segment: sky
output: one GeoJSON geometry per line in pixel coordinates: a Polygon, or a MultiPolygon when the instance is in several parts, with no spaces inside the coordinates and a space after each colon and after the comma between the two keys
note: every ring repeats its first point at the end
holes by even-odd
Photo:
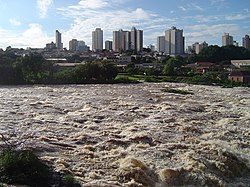
{"type": "Polygon", "coordinates": [[[112,40],[112,32],[119,29],[130,30],[134,26],[139,29],[144,31],[144,46],[151,44],[156,45],[157,36],[163,36],[164,32],[174,26],[178,29],[182,29],[185,37],[185,47],[196,42],[202,42],[206,41],[209,45],[217,45],[221,46],[222,35],[226,32],[233,36],[234,40],[242,44],[242,37],[247,34],[250,35],[250,0],[0,0],[0,48],[4,49],[8,46],[21,48],[32,47],[36,48],[45,47],[46,43],[55,42],[55,31],[58,30],[62,33],[62,39],[64,47],[68,47],[70,39],[84,40],[87,45],[91,46],[92,32],[97,27],[102,28],[104,35],[104,40],[112,40]]]}

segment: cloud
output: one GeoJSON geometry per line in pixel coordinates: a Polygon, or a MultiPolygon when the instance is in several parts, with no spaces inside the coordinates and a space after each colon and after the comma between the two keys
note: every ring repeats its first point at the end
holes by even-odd
{"type": "Polygon", "coordinates": [[[191,3],[185,6],[180,6],[179,9],[181,9],[181,10],[186,12],[187,11],[204,11],[204,9],[200,6],[199,5],[194,3],[191,3]]]}
{"type": "MultiPolygon", "coordinates": [[[[240,33],[240,26],[236,24],[223,24],[209,25],[206,24],[202,25],[198,25],[188,26],[184,28],[187,30],[189,30],[190,31],[185,33],[186,41],[187,44],[190,45],[196,42],[203,42],[205,39],[208,43],[208,41],[212,42],[209,44],[214,44],[218,42],[216,41],[221,41],[221,37],[223,34],[223,33],[227,32],[233,35],[239,33],[240,33]]],[[[221,43],[217,44],[220,45],[220,44],[221,43]]]]}
{"type": "Polygon", "coordinates": [[[207,16],[209,15],[197,15],[193,16],[189,16],[185,17],[185,19],[192,20],[194,20],[198,22],[199,23],[207,23],[219,21],[223,18],[224,18],[224,17],[217,15],[207,16]]]}
{"type": "Polygon", "coordinates": [[[37,5],[39,10],[39,14],[41,18],[45,18],[47,16],[47,12],[49,8],[53,3],[53,0],[37,0],[37,5]]]}
{"type": "MultiPolygon", "coordinates": [[[[166,22],[172,23],[173,20],[162,17],[153,12],[151,12],[139,7],[134,9],[128,8],[123,8],[125,7],[124,3],[127,1],[115,0],[103,0],[101,4],[96,5],[97,0],[92,3],[91,4],[92,0],[82,0],[80,3],[66,7],[58,9],[58,13],[68,18],[73,19],[70,29],[62,33],[63,41],[65,46],[68,46],[68,41],[74,38],[85,41],[87,45],[91,45],[92,36],[91,35],[92,31],[97,27],[101,27],[104,32],[104,40],[108,39],[112,40],[113,36],[112,37],[113,31],[121,29],[126,30],[130,30],[134,26],[138,29],[148,30],[146,32],[154,31],[155,27],[162,29],[162,25],[166,25],[166,22]]],[[[153,37],[152,40],[156,40],[153,37]]]]}
{"type": "Polygon", "coordinates": [[[31,47],[36,48],[41,48],[45,47],[45,44],[50,42],[55,38],[53,37],[49,37],[45,31],[44,33],[42,26],[38,24],[29,24],[29,28],[24,31],[25,32],[19,33],[18,33],[3,29],[0,28],[0,36],[1,40],[0,44],[0,48],[5,48],[3,47],[9,46],[21,48],[31,47]]]}
{"type": "Polygon", "coordinates": [[[20,26],[21,24],[22,23],[16,20],[17,19],[10,18],[9,21],[12,26],[20,26]]]}
{"type": "Polygon", "coordinates": [[[225,2],[225,0],[210,0],[210,3],[213,5],[220,4],[225,2]]]}
{"type": "Polygon", "coordinates": [[[187,11],[188,10],[184,7],[182,6],[178,7],[183,11],[187,11]]]}
{"type": "Polygon", "coordinates": [[[89,9],[96,9],[103,8],[108,6],[108,3],[102,0],[82,0],[78,3],[81,7],[82,5],[82,8],[89,9]]]}
{"type": "Polygon", "coordinates": [[[241,14],[237,14],[237,15],[226,16],[225,19],[229,21],[242,20],[250,18],[250,14],[243,14],[245,15],[241,14]]]}

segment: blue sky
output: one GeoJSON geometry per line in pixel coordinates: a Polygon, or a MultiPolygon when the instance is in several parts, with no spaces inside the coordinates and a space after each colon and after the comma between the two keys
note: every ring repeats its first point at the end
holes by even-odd
{"type": "Polygon", "coordinates": [[[250,0],[0,0],[0,48],[4,49],[8,46],[17,47],[45,47],[45,44],[55,40],[55,30],[59,30],[62,34],[64,46],[68,47],[68,41],[74,38],[85,41],[87,45],[91,46],[91,32],[97,27],[101,27],[104,31],[104,40],[112,40],[112,31],[121,29],[126,30],[130,30],[132,26],[144,30],[144,45],[155,44],[157,36],[164,35],[164,31],[175,25],[178,29],[183,29],[186,40],[186,46],[196,42],[201,42],[205,41],[212,45],[214,44],[221,45],[221,36],[226,32],[230,33],[241,46],[243,36],[247,34],[250,35],[250,0]]]}

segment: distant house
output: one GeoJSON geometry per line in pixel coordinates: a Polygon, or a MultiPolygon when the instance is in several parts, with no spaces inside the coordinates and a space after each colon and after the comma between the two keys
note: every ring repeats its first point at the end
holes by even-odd
{"type": "Polygon", "coordinates": [[[250,72],[248,71],[239,70],[235,70],[233,71],[229,74],[229,75],[228,79],[232,81],[246,83],[246,84],[250,83],[250,72]]]}
{"type": "Polygon", "coordinates": [[[199,73],[204,73],[212,71],[217,71],[221,69],[222,68],[214,63],[210,62],[195,62],[197,63],[187,65],[188,68],[189,66],[192,70],[193,71],[199,73]]]}

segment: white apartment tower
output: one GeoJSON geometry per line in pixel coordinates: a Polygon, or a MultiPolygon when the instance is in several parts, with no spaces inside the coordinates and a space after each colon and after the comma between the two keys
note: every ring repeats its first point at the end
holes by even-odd
{"type": "Polygon", "coordinates": [[[184,46],[185,38],[183,36],[183,30],[180,30],[175,27],[173,27],[169,30],[165,31],[165,53],[166,53],[170,55],[176,56],[177,55],[183,55],[184,53],[184,46]]]}
{"type": "Polygon", "coordinates": [[[143,48],[143,30],[138,30],[134,27],[132,27],[130,34],[131,32],[131,48],[132,50],[141,51],[143,48]]]}
{"type": "Polygon", "coordinates": [[[100,29],[102,28],[96,28],[95,31],[92,32],[92,50],[95,51],[99,51],[103,50],[103,30],[100,29]]]}
{"type": "Polygon", "coordinates": [[[192,45],[192,50],[196,53],[194,54],[199,54],[204,48],[208,47],[208,42],[207,44],[204,40],[204,42],[200,44],[201,43],[197,42],[192,45]]]}
{"type": "Polygon", "coordinates": [[[165,36],[158,36],[157,39],[157,51],[160,52],[165,52],[165,36]]]}
{"type": "Polygon", "coordinates": [[[234,45],[232,44],[234,44],[233,37],[228,34],[230,33],[224,33],[224,35],[222,37],[222,46],[234,45]]]}
{"type": "Polygon", "coordinates": [[[118,31],[113,31],[113,49],[115,52],[119,52],[129,50],[131,47],[131,41],[130,43],[131,39],[131,35],[129,31],[124,31],[121,29],[118,31]]]}
{"type": "Polygon", "coordinates": [[[243,47],[247,48],[245,49],[250,49],[250,39],[249,35],[245,35],[245,37],[243,37],[242,41],[243,47]]]}
{"type": "Polygon", "coordinates": [[[56,48],[59,49],[63,49],[63,45],[61,37],[61,33],[57,30],[56,31],[56,48]]]}
{"type": "Polygon", "coordinates": [[[69,50],[72,51],[76,51],[77,50],[78,42],[76,39],[71,39],[73,40],[69,41],[69,50]]]}
{"type": "Polygon", "coordinates": [[[123,31],[122,29],[118,31],[113,31],[113,50],[117,52],[123,51],[130,50],[142,51],[143,47],[143,30],[137,30],[134,26],[131,31],[123,31]]]}
{"type": "Polygon", "coordinates": [[[112,41],[106,40],[105,43],[105,49],[109,51],[112,50],[112,41]]]}

